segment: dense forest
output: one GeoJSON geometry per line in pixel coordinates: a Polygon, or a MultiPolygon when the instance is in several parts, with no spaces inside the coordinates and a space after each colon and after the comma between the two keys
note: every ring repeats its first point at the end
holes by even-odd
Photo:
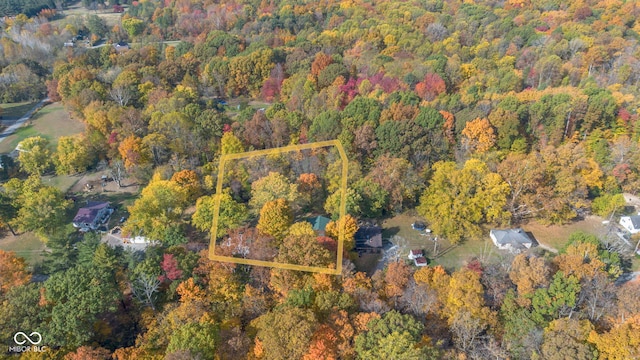
{"type": "Polygon", "coordinates": [[[0,342],[10,344],[16,331],[39,331],[49,351],[23,354],[25,358],[108,359],[640,359],[640,283],[620,281],[631,268],[633,253],[606,238],[575,232],[557,253],[537,249],[518,255],[505,254],[497,261],[469,257],[462,268],[416,267],[403,256],[368,274],[354,266],[353,236],[360,225],[411,210],[425,219],[434,234],[460,246],[488,237],[488,226],[513,227],[533,220],[544,224],[566,224],[593,213],[611,219],[625,211],[623,192],[636,193],[640,182],[640,123],[637,112],[640,93],[640,7],[632,0],[589,0],[567,3],[551,0],[463,1],[456,0],[390,1],[147,0],[131,2],[115,26],[90,11],[84,17],[59,17],[50,1],[0,2],[0,14],[24,13],[0,20],[0,99],[7,103],[49,97],[87,126],[82,134],[58,139],[55,149],[45,136],[23,139],[15,164],[5,166],[0,218],[7,233],[34,232],[47,244],[43,262],[34,268],[11,252],[0,251],[0,342]],[[126,178],[143,186],[129,207],[123,233],[158,241],[143,253],[109,247],[93,232],[82,235],[65,224],[74,201],[40,177],[74,174],[105,169],[118,184],[126,178]],[[348,216],[340,218],[340,160],[331,150],[238,163],[224,170],[224,194],[215,194],[220,155],[337,139],[346,150],[349,168],[345,198],[348,216]],[[212,237],[224,255],[334,268],[337,241],[345,241],[341,276],[210,261],[206,247],[212,237]],[[325,234],[319,237],[302,218],[320,212],[332,217],[325,234]],[[63,46],[70,38],[83,35],[101,46],[63,46]],[[221,204],[218,232],[210,235],[216,201],[221,204]]]}

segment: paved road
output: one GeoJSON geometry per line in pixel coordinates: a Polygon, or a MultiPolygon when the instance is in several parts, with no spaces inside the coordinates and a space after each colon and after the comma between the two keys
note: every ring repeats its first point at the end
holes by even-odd
{"type": "Polygon", "coordinates": [[[0,135],[0,143],[7,137],[11,135],[27,121],[29,120],[35,111],[42,107],[45,103],[50,101],[48,97],[42,100],[24,115],[24,116],[17,120],[11,125],[4,130],[0,135]]]}

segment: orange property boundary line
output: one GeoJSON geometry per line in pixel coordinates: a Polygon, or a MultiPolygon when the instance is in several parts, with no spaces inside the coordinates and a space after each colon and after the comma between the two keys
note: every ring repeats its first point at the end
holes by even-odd
{"type": "Polygon", "coordinates": [[[209,259],[216,261],[275,268],[289,270],[293,270],[327,274],[340,275],[342,271],[342,267],[344,240],[344,227],[339,226],[339,235],[337,251],[336,269],[282,263],[225,256],[215,255],[216,237],[219,221],[220,203],[224,178],[225,163],[229,160],[235,160],[252,158],[262,156],[312,149],[328,147],[336,147],[339,153],[342,164],[342,175],[340,187],[341,192],[339,212],[339,219],[345,218],[346,212],[346,199],[348,164],[348,160],[342,144],[337,140],[326,141],[297,145],[293,145],[277,148],[231,154],[225,154],[221,156],[219,163],[216,190],[216,196],[214,202],[214,212],[209,253],[209,259]]]}

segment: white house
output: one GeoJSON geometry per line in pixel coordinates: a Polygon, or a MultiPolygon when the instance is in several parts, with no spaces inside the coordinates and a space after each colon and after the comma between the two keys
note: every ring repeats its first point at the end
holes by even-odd
{"type": "Polygon", "coordinates": [[[635,234],[640,232],[640,215],[634,215],[632,216],[625,216],[621,217],[619,223],[628,231],[632,234],[635,234]]]}
{"type": "Polygon", "coordinates": [[[490,236],[495,246],[503,250],[508,250],[513,253],[518,253],[535,245],[535,241],[521,228],[514,229],[499,230],[493,229],[490,232],[490,236]]]}

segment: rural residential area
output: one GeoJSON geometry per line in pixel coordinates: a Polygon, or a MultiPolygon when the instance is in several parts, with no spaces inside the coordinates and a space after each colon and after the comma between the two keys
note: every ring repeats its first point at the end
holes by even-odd
{"type": "Polygon", "coordinates": [[[634,0],[339,0],[0,0],[0,359],[87,360],[238,360],[408,360],[439,359],[640,360],[640,5],[634,0]]]}

